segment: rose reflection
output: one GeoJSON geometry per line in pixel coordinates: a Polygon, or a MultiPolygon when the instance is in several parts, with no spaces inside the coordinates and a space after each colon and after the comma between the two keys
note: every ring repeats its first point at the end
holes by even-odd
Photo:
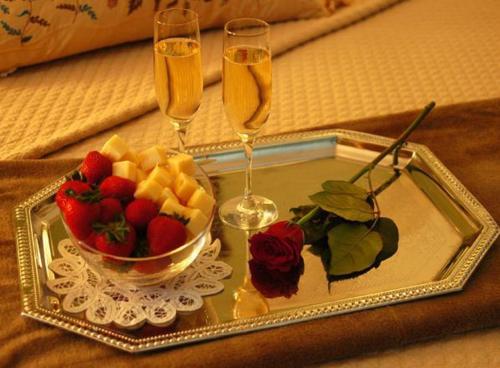
{"type": "Polygon", "coordinates": [[[304,271],[304,262],[301,256],[298,264],[292,267],[290,267],[288,271],[282,271],[275,269],[270,269],[264,264],[253,259],[249,261],[249,267],[251,275],[251,280],[253,285],[261,294],[267,298],[274,298],[283,296],[288,298],[297,293],[299,280],[304,271]]]}

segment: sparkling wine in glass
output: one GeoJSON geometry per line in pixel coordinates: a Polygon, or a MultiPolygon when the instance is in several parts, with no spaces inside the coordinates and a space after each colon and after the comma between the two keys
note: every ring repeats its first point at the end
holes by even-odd
{"type": "Polygon", "coordinates": [[[191,10],[174,8],[157,12],[154,21],[154,68],[156,96],[161,111],[170,121],[176,131],[178,139],[178,150],[182,153],[185,149],[185,139],[187,127],[192,120],[200,105],[203,92],[203,80],[201,59],[200,35],[197,14],[191,10]]]}
{"type": "Polygon", "coordinates": [[[220,207],[219,214],[223,222],[234,227],[247,230],[260,228],[269,225],[277,219],[278,211],[275,204],[269,199],[252,194],[252,157],[255,138],[268,118],[271,106],[272,78],[271,55],[269,42],[270,28],[268,24],[261,20],[251,18],[233,19],[226,24],[224,29],[223,86],[223,103],[227,119],[243,143],[245,153],[247,160],[245,191],[243,195],[229,200],[220,207]]]}

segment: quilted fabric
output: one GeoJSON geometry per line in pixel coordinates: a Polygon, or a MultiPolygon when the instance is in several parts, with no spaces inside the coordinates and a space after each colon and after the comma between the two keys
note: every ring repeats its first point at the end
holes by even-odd
{"type": "MultiPolygon", "coordinates": [[[[152,68],[152,49],[150,41],[98,51],[35,67],[28,68],[0,80],[0,128],[3,133],[0,137],[0,159],[17,158],[35,158],[54,151],[65,145],[74,143],[156,108],[152,68]]],[[[329,18],[277,24],[273,29],[273,47],[275,54],[286,50],[307,40],[361,19],[399,0],[358,0],[354,4],[339,11],[329,18]]],[[[206,84],[217,81],[220,75],[221,32],[204,33],[202,41],[202,51],[206,84]]]]}
{"type": "MultiPolygon", "coordinates": [[[[412,0],[404,2],[362,22],[302,45],[275,59],[273,63],[274,83],[271,116],[262,133],[271,134],[311,128],[363,118],[419,109],[431,100],[435,100],[439,106],[500,97],[500,54],[497,49],[500,42],[500,8],[495,0],[465,1],[443,0],[412,0]]],[[[188,144],[196,145],[237,139],[225,118],[222,105],[220,83],[206,89],[202,106],[190,129],[188,144]]],[[[158,143],[175,146],[173,130],[159,112],[152,112],[113,129],[137,147],[145,147],[158,143]]],[[[99,147],[109,136],[110,132],[103,133],[60,151],[54,156],[81,156],[91,148],[99,147]]]]}

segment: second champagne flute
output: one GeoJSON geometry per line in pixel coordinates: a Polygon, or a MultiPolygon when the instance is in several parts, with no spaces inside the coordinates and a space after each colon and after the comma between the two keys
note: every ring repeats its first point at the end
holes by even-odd
{"type": "Polygon", "coordinates": [[[157,100],[161,111],[170,121],[177,133],[178,141],[178,151],[185,152],[185,141],[186,129],[193,118],[200,105],[203,92],[203,80],[201,58],[200,35],[197,14],[191,10],[174,8],[157,12],[154,21],[154,73],[157,100]]]}
{"type": "Polygon", "coordinates": [[[234,227],[247,230],[260,228],[268,225],[275,221],[278,216],[276,205],[269,199],[252,194],[252,169],[253,147],[255,139],[259,131],[268,119],[271,105],[272,79],[270,43],[270,28],[268,24],[261,20],[250,18],[230,20],[225,26],[224,33],[223,82],[223,104],[227,118],[242,141],[247,161],[245,190],[243,195],[229,200],[222,205],[219,210],[220,217],[223,222],[234,227]]]}

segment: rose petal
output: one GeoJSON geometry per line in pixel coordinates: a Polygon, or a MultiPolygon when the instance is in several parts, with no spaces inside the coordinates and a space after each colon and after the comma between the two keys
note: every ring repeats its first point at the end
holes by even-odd
{"type": "Polygon", "coordinates": [[[251,237],[250,241],[250,252],[255,260],[266,265],[267,268],[275,270],[287,271],[298,264],[300,259],[300,252],[295,244],[288,238],[281,239],[277,236],[266,233],[258,233],[251,237]]]}
{"type": "Polygon", "coordinates": [[[249,260],[249,266],[251,274],[251,280],[255,288],[263,295],[268,298],[273,298],[283,296],[289,298],[298,291],[298,284],[301,274],[303,273],[304,265],[302,258],[296,267],[291,268],[288,272],[284,272],[268,269],[265,265],[254,260],[249,260]]]}
{"type": "Polygon", "coordinates": [[[302,250],[303,245],[304,241],[304,234],[302,228],[298,225],[294,223],[286,221],[280,221],[270,226],[266,233],[269,234],[274,235],[281,239],[288,238],[292,241],[294,245],[298,247],[299,250],[302,250]]]}

